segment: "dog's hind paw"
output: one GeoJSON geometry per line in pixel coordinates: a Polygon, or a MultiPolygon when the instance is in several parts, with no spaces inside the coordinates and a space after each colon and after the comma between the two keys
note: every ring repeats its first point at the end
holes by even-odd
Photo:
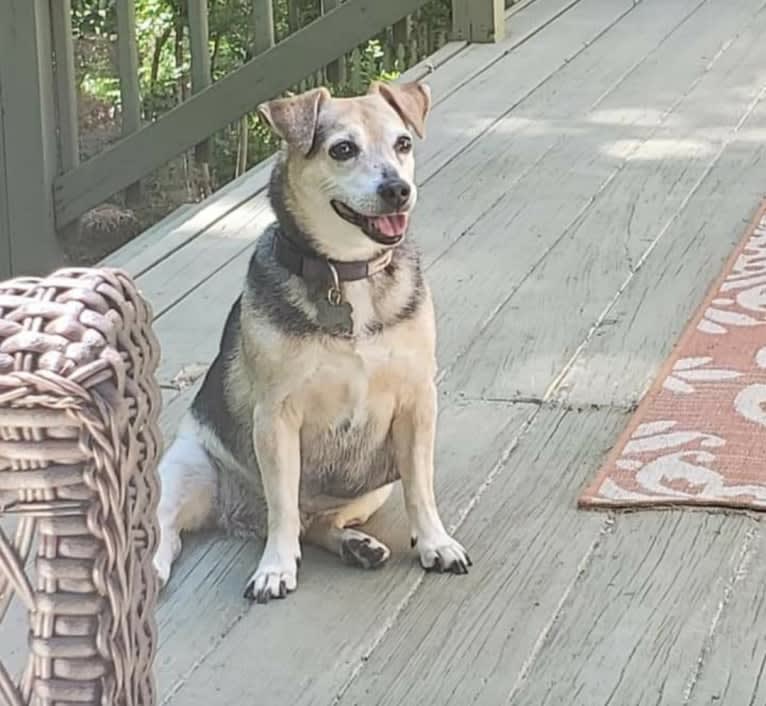
{"type": "Polygon", "coordinates": [[[341,543],[340,555],[342,559],[349,564],[359,566],[366,569],[373,569],[378,568],[384,564],[390,556],[390,551],[388,547],[373,537],[357,530],[346,529],[341,543]]]}
{"type": "Polygon", "coordinates": [[[454,574],[467,574],[472,562],[465,549],[457,541],[445,534],[444,536],[428,541],[419,538],[418,545],[421,566],[428,571],[441,572],[450,572],[454,574]]]}

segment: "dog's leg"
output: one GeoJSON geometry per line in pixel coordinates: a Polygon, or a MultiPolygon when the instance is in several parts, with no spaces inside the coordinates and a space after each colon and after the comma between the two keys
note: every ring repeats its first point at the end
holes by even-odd
{"type": "Polygon", "coordinates": [[[347,563],[367,569],[380,567],[390,556],[389,548],[370,535],[353,528],[366,522],[372,514],[382,506],[391,494],[392,485],[389,484],[356,499],[332,514],[317,517],[306,532],[306,540],[331,552],[338,555],[347,563]]]}
{"type": "Polygon", "coordinates": [[[412,544],[417,545],[422,566],[427,570],[448,571],[459,574],[465,574],[471,562],[464,548],[446,532],[437,509],[434,488],[434,452],[437,406],[435,385],[427,385],[416,394],[411,404],[400,409],[393,422],[393,438],[396,449],[398,466],[402,481],[407,512],[410,520],[412,544]]]}
{"type": "Polygon", "coordinates": [[[297,572],[301,557],[300,546],[300,533],[301,527],[299,506],[300,456],[299,422],[283,408],[276,410],[267,410],[257,407],[254,413],[254,426],[253,439],[268,510],[268,524],[266,545],[257,569],[246,585],[244,596],[260,603],[266,603],[272,598],[283,598],[297,587],[297,572]]]}
{"type": "Polygon", "coordinates": [[[181,532],[198,529],[213,522],[215,500],[217,492],[217,474],[208,457],[195,435],[187,431],[182,431],[162,458],[159,467],[161,494],[157,512],[160,529],[160,540],[154,559],[154,565],[162,585],[166,584],[171,572],[171,568],[181,549],[181,532]]]}

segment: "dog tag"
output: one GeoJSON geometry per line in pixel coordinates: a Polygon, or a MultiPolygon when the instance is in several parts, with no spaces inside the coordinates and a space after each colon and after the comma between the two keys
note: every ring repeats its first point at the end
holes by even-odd
{"type": "Polygon", "coordinates": [[[352,315],[353,309],[350,303],[341,299],[337,304],[329,301],[328,297],[319,297],[317,301],[317,318],[322,328],[332,335],[353,335],[353,320],[352,315]]]}
{"type": "Polygon", "coordinates": [[[317,316],[320,326],[328,333],[332,335],[342,335],[351,336],[353,332],[353,320],[352,316],[353,308],[350,303],[343,299],[339,277],[335,266],[328,261],[327,266],[332,279],[324,290],[312,288],[317,308],[317,316]]]}

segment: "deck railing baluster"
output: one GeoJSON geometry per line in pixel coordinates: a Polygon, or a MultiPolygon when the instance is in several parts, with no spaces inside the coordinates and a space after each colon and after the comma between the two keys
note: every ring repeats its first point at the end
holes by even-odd
{"type": "MultiPolygon", "coordinates": [[[[347,81],[345,55],[338,59],[327,66],[327,80],[337,85],[344,85],[347,81]]],[[[336,8],[340,4],[340,0],[320,0],[321,4],[321,11],[323,15],[328,13],[336,8]]]]}
{"type": "MultiPolygon", "coordinates": [[[[135,0],[117,0],[116,5],[117,23],[118,67],[121,104],[121,120],[123,138],[141,130],[141,103],[138,71],[139,67],[136,34],[135,0]]],[[[128,206],[135,206],[141,200],[141,185],[139,180],[127,186],[125,190],[126,202],[128,206]]]]}
{"type": "Polygon", "coordinates": [[[71,17],[71,0],[50,0],[53,48],[55,65],[55,89],[58,124],[59,156],[59,171],[63,173],[72,169],[79,164],[79,137],[77,95],[75,71],[74,47],[71,17]]]}
{"type": "MultiPolygon", "coordinates": [[[[209,41],[209,29],[208,6],[207,0],[187,0],[188,22],[191,62],[191,81],[192,93],[196,94],[208,87],[212,83],[209,41]]],[[[209,165],[211,160],[211,143],[209,139],[195,145],[195,160],[196,166],[199,171],[199,195],[203,197],[209,195],[212,190],[211,178],[209,165]]]]}

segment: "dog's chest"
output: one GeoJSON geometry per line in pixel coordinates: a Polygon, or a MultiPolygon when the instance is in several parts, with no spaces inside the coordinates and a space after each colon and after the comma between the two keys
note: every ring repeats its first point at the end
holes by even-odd
{"type": "Polygon", "coordinates": [[[343,498],[354,497],[397,479],[391,427],[398,404],[412,394],[413,379],[419,364],[412,351],[396,349],[385,340],[377,340],[337,350],[316,353],[311,377],[307,379],[300,393],[300,405],[302,412],[301,443],[302,469],[302,495],[309,497],[322,494],[343,498]]]}
{"type": "Polygon", "coordinates": [[[311,434],[329,431],[348,432],[370,424],[388,427],[396,400],[405,393],[411,373],[407,368],[406,358],[398,354],[389,346],[381,344],[362,344],[340,350],[317,350],[313,362],[307,367],[313,372],[305,381],[299,393],[304,428],[311,434]]]}

